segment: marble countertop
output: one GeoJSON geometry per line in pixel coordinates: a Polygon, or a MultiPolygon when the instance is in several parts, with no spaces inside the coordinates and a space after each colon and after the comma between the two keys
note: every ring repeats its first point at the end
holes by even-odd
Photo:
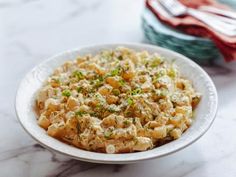
{"type": "Polygon", "coordinates": [[[135,176],[156,177],[176,177],[180,176],[189,177],[223,177],[232,177],[236,176],[236,116],[235,112],[236,100],[236,63],[224,64],[215,64],[204,68],[210,75],[215,83],[219,94],[219,109],[217,117],[214,123],[207,133],[197,142],[183,150],[165,157],[135,164],[123,165],[111,165],[95,164],[77,161],[49,151],[41,146],[28,135],[20,125],[15,115],[14,106],[15,93],[20,81],[27,72],[29,70],[46,58],[61,51],[83,45],[98,43],[121,42],[143,42],[143,37],[140,25],[140,17],[142,10],[143,0],[91,0],[87,1],[81,0],[0,0],[0,120],[0,177],[35,177],[44,176],[51,177],[98,176],[103,177],[112,175],[115,177],[135,176]]]}

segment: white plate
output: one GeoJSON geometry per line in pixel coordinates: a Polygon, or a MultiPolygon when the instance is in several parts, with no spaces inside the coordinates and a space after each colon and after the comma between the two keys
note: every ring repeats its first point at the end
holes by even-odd
{"type": "Polygon", "coordinates": [[[17,114],[20,122],[24,129],[37,141],[42,145],[47,148],[63,154],[75,159],[92,162],[101,163],[109,163],[122,164],[136,162],[143,160],[164,156],[184,148],[192,143],[202,136],[208,129],[212,123],[216,115],[218,100],[216,89],[212,81],[205,71],[195,63],[182,55],[166,49],[150,45],[140,44],[125,44],[122,43],[118,44],[110,44],[82,47],[74,50],[70,50],[54,56],[45,61],[31,70],[22,81],[17,92],[15,105],[17,114]],[[74,60],[78,55],[91,54],[95,54],[104,49],[113,49],[118,46],[124,46],[138,51],[145,50],[149,51],[151,53],[157,52],[171,61],[175,58],[175,62],[179,67],[182,75],[193,81],[194,88],[202,94],[201,101],[196,110],[195,119],[191,127],[183,134],[181,138],[156,148],[143,152],[120,154],[107,154],[85,151],[69,145],[47,135],[44,129],[38,126],[36,120],[36,115],[33,108],[35,99],[35,94],[41,87],[46,78],[51,74],[54,69],[62,64],[67,60],[74,60]]]}

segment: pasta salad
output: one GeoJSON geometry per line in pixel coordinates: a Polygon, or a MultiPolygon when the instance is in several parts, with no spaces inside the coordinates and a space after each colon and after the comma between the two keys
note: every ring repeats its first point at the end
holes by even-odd
{"type": "Polygon", "coordinates": [[[168,61],[157,53],[151,54],[146,51],[139,52],[123,47],[119,47],[113,50],[104,50],[96,55],[79,56],[73,61],[68,61],[54,71],[37,94],[36,101],[36,106],[38,114],[37,123],[46,130],[47,134],[69,144],[85,150],[108,153],[123,153],[141,151],[145,151],[169,142],[176,139],[180,138],[183,132],[191,126],[193,119],[193,112],[200,100],[200,95],[193,87],[192,82],[181,76],[180,71],[174,63],[168,61]]]}

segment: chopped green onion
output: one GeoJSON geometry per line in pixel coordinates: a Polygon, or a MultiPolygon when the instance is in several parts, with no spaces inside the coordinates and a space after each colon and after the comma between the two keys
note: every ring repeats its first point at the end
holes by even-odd
{"type": "Polygon", "coordinates": [[[103,107],[101,103],[98,103],[96,106],[96,108],[100,108],[99,109],[103,107]]]}
{"type": "Polygon", "coordinates": [[[127,101],[128,105],[132,105],[134,101],[132,100],[134,99],[128,98],[127,101]]]}
{"type": "Polygon", "coordinates": [[[176,77],[176,72],[174,68],[172,67],[171,67],[168,73],[169,77],[174,78],[176,77]]]}
{"type": "Polygon", "coordinates": [[[125,65],[123,65],[123,69],[124,71],[128,71],[130,68],[130,67],[129,63],[125,63],[125,65]]]}
{"type": "Polygon", "coordinates": [[[115,96],[118,96],[120,94],[120,90],[118,89],[113,89],[112,92],[115,96]]]}
{"type": "Polygon", "coordinates": [[[63,96],[70,97],[71,95],[71,94],[70,90],[64,90],[62,93],[63,96]]]}
{"type": "Polygon", "coordinates": [[[107,139],[109,139],[111,137],[112,133],[111,131],[105,131],[104,133],[104,137],[107,139]]]}
{"type": "Polygon", "coordinates": [[[54,94],[58,95],[56,94],[58,94],[58,90],[54,90],[54,94]]]}
{"type": "Polygon", "coordinates": [[[119,68],[118,66],[117,68],[111,71],[110,76],[116,76],[120,74],[121,70],[120,66],[119,68]]]}
{"type": "Polygon", "coordinates": [[[140,94],[142,90],[140,88],[136,88],[138,89],[135,89],[131,91],[131,95],[135,95],[140,94]]]}
{"type": "Polygon", "coordinates": [[[100,81],[104,81],[104,78],[102,76],[98,76],[97,80],[98,79],[100,81]]]}
{"type": "Polygon", "coordinates": [[[129,125],[130,122],[128,120],[124,120],[126,121],[123,121],[124,125],[127,125],[125,126],[129,125]]]}
{"type": "Polygon", "coordinates": [[[96,80],[94,86],[96,88],[100,87],[101,85],[102,87],[103,81],[97,80],[96,80]]]}
{"type": "Polygon", "coordinates": [[[133,124],[136,124],[136,119],[134,117],[132,120],[133,124]]]}
{"type": "Polygon", "coordinates": [[[79,94],[82,90],[82,87],[77,87],[77,91],[79,94]]]}
{"type": "Polygon", "coordinates": [[[125,84],[125,82],[122,78],[120,81],[119,79],[119,84],[122,86],[126,85],[125,84]]]}
{"type": "Polygon", "coordinates": [[[154,67],[153,68],[158,66],[159,65],[163,62],[163,59],[157,56],[154,57],[156,58],[153,58],[150,64],[150,67],[154,67]]]}
{"type": "Polygon", "coordinates": [[[121,55],[117,57],[119,61],[120,60],[124,60],[123,59],[122,55],[121,55]]]}
{"type": "Polygon", "coordinates": [[[82,72],[77,70],[78,71],[74,71],[73,74],[73,76],[77,78],[79,80],[83,79],[84,77],[83,73],[82,72]]]}
{"type": "Polygon", "coordinates": [[[94,113],[90,113],[90,116],[94,117],[98,117],[99,115],[99,113],[97,112],[92,112],[94,113]]]}
{"type": "Polygon", "coordinates": [[[158,78],[163,76],[166,75],[166,70],[164,69],[159,69],[156,75],[157,77],[158,78]]]}
{"type": "Polygon", "coordinates": [[[82,116],[87,113],[83,111],[76,111],[75,114],[77,116],[82,116]]]}

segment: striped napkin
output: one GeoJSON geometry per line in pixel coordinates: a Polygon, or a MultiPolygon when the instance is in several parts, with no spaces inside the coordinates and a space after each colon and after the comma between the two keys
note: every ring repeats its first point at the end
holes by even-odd
{"type": "MultiPolygon", "coordinates": [[[[215,44],[224,57],[225,61],[229,62],[232,61],[236,61],[236,36],[234,37],[227,36],[220,33],[198,20],[193,17],[187,15],[182,17],[163,16],[155,7],[155,3],[158,3],[158,0],[146,0],[146,5],[149,10],[160,20],[164,23],[183,31],[184,32],[193,35],[207,38],[211,39],[215,44]]],[[[196,1],[184,0],[180,0],[182,3],[189,7],[197,9],[198,8],[203,5],[205,6],[208,5],[224,9],[228,9],[230,8],[213,0],[200,0],[196,1]]]]}

